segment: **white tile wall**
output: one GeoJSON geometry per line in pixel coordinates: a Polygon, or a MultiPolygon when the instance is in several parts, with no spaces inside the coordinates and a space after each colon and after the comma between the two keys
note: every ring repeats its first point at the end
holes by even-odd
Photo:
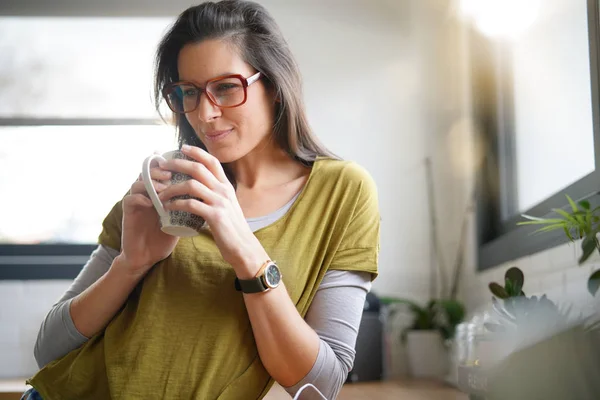
{"type": "Polygon", "coordinates": [[[488,305],[492,296],[487,286],[492,280],[502,284],[505,271],[512,266],[516,266],[523,270],[525,277],[524,290],[528,296],[546,294],[549,299],[562,306],[572,305],[574,309],[586,310],[580,307],[592,307],[593,299],[587,290],[587,280],[592,271],[600,268],[599,256],[592,256],[583,266],[578,266],[577,260],[580,255],[580,243],[567,243],[548,250],[512,261],[482,272],[470,271],[465,278],[466,286],[462,293],[468,310],[471,314],[488,305]]]}
{"type": "Polygon", "coordinates": [[[51,307],[62,295],[70,285],[70,281],[59,280],[55,281],[0,281],[0,379],[19,378],[31,376],[38,369],[33,356],[33,350],[39,327],[42,320],[51,307]]]}

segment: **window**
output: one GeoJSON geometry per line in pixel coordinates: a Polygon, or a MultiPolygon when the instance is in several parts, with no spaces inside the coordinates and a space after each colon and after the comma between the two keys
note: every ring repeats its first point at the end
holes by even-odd
{"type": "Polygon", "coordinates": [[[520,213],[527,210],[595,170],[595,160],[593,144],[593,124],[591,98],[591,86],[587,12],[585,1],[554,1],[556,7],[543,7],[536,23],[512,45],[512,60],[514,121],[517,208],[520,213]]]}
{"type": "Polygon", "coordinates": [[[567,203],[565,193],[577,200],[587,199],[594,203],[598,202],[596,194],[600,188],[600,133],[598,129],[598,7],[596,1],[576,0],[549,0],[544,2],[531,26],[512,40],[502,40],[483,36],[473,31],[472,46],[473,97],[476,117],[479,122],[488,145],[487,157],[479,176],[480,197],[479,208],[479,268],[491,267],[553,246],[565,241],[564,232],[555,232],[542,235],[530,235],[534,228],[516,226],[522,215],[549,216],[552,209],[565,207],[567,203]]]}
{"type": "Polygon", "coordinates": [[[0,173],[0,192],[10,195],[3,197],[0,212],[0,243],[26,244],[57,243],[95,243],[98,235],[101,222],[116,201],[124,195],[141,170],[141,161],[155,150],[153,145],[160,145],[163,151],[172,147],[172,128],[163,126],[117,126],[68,126],[4,127],[0,139],[0,164],[4,167],[0,173]]]}
{"type": "Polygon", "coordinates": [[[160,39],[172,21],[166,18],[44,18],[2,17],[0,21],[0,164],[0,271],[0,279],[74,278],[95,246],[103,218],[111,208],[126,192],[139,173],[143,159],[154,151],[168,151],[176,146],[175,131],[173,127],[163,123],[154,108],[152,96],[154,53],[160,39]]]}

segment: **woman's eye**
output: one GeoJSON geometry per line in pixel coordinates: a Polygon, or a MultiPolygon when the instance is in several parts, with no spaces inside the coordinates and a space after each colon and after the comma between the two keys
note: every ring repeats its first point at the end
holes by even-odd
{"type": "Polygon", "coordinates": [[[216,87],[215,94],[218,95],[226,95],[234,93],[241,88],[239,84],[231,83],[221,83],[216,87]]]}
{"type": "Polygon", "coordinates": [[[183,92],[183,96],[196,96],[197,94],[197,89],[193,88],[188,88],[190,89],[184,89],[183,92]]]}
{"type": "Polygon", "coordinates": [[[230,84],[223,84],[219,85],[219,89],[222,90],[226,90],[233,89],[237,87],[237,85],[229,83],[230,84]]]}

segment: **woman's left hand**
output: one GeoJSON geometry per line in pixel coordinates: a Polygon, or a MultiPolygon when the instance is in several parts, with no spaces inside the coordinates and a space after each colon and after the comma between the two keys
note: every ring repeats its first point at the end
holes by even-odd
{"type": "Polygon", "coordinates": [[[238,277],[242,279],[252,278],[259,268],[268,258],[266,252],[248,225],[237,199],[234,187],[229,181],[218,159],[199,147],[191,146],[182,146],[182,152],[196,162],[180,159],[174,159],[159,163],[162,169],[188,174],[193,178],[180,183],[171,185],[160,193],[159,197],[167,210],[173,210],[186,211],[200,216],[206,220],[210,227],[214,240],[226,262],[232,265],[238,277]],[[188,195],[203,200],[189,199],[177,199],[169,201],[173,196],[188,195]]]}

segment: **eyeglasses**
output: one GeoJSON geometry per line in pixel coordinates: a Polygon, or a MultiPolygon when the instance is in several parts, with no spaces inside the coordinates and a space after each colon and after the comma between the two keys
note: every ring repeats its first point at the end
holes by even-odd
{"type": "Polygon", "coordinates": [[[247,87],[258,80],[261,75],[260,71],[248,78],[238,74],[222,76],[207,81],[205,89],[201,88],[194,83],[189,81],[181,81],[172,83],[164,87],[162,93],[170,109],[176,113],[183,114],[191,112],[197,109],[200,103],[200,98],[202,93],[206,93],[208,100],[214,105],[221,108],[230,108],[237,107],[245,103],[247,99],[247,87]]]}

